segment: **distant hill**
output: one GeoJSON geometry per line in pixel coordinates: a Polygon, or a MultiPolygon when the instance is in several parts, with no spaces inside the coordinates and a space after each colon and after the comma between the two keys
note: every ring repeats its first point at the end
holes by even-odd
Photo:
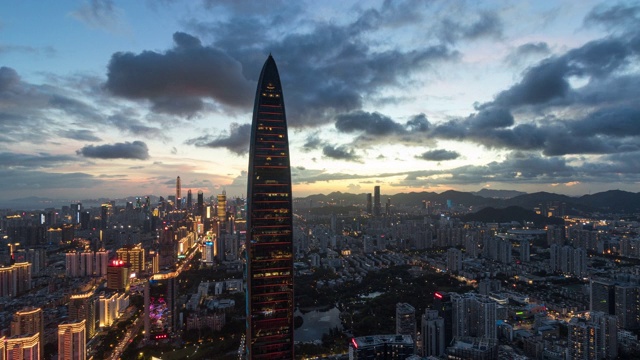
{"type": "Polygon", "coordinates": [[[564,220],[556,217],[548,217],[537,214],[533,210],[528,210],[518,206],[508,206],[510,207],[498,209],[491,207],[484,208],[475,213],[467,214],[461,217],[461,220],[465,222],[474,221],[488,223],[492,222],[501,223],[516,221],[522,225],[526,222],[532,222],[537,226],[543,226],[549,224],[563,224],[564,220]]]}
{"type": "Polygon", "coordinates": [[[472,192],[472,194],[483,197],[488,198],[505,199],[509,199],[518,196],[528,194],[520,191],[510,190],[500,190],[484,188],[476,192],[472,192]]]}
{"type": "MultiPolygon", "coordinates": [[[[579,197],[574,197],[547,192],[523,193],[509,198],[505,196],[515,195],[518,191],[504,190],[490,190],[485,191],[479,191],[475,193],[449,190],[439,194],[434,192],[419,192],[401,193],[393,195],[381,194],[381,202],[383,206],[389,198],[392,205],[399,206],[420,207],[425,200],[434,203],[444,204],[449,200],[455,205],[462,204],[478,208],[491,207],[496,209],[516,206],[526,209],[532,209],[539,206],[544,207],[555,204],[561,205],[565,210],[565,214],[580,214],[585,212],[624,213],[640,213],[640,193],[635,193],[617,190],[608,191],[591,195],[586,195],[579,197]],[[486,196],[478,195],[482,193],[486,196]]],[[[355,194],[334,192],[326,195],[322,194],[313,195],[303,198],[295,198],[298,207],[308,207],[310,199],[314,207],[329,203],[343,206],[352,205],[365,206],[367,193],[355,194]]]]}

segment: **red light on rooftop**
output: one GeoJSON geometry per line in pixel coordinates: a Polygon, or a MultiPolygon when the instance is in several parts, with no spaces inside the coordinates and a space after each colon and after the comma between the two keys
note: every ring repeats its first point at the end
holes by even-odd
{"type": "Polygon", "coordinates": [[[355,349],[359,348],[358,347],[358,345],[355,339],[356,338],[352,338],[352,340],[351,341],[355,349]]]}
{"type": "Polygon", "coordinates": [[[443,299],[443,295],[437,292],[436,293],[435,291],[434,296],[439,299],[443,299]]]}

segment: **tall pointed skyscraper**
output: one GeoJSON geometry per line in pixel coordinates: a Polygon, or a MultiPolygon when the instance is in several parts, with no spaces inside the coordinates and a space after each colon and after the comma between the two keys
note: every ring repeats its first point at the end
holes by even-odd
{"type": "Polygon", "coordinates": [[[291,178],[285,109],[279,74],[274,60],[270,55],[263,66],[258,83],[254,106],[251,135],[248,174],[247,264],[247,319],[246,346],[248,359],[294,359],[294,312],[291,178]]]}

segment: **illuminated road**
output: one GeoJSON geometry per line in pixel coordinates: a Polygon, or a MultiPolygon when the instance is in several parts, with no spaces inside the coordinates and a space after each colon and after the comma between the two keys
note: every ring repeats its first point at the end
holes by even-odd
{"type": "Polygon", "coordinates": [[[114,350],[110,359],[115,360],[119,359],[121,355],[129,344],[132,339],[138,334],[143,323],[142,320],[141,322],[142,317],[138,317],[134,322],[132,326],[128,329],[123,338],[118,344],[114,350]]]}

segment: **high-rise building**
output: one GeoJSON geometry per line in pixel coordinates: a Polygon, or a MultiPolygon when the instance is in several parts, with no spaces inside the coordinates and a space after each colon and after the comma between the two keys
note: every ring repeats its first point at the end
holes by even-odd
{"type": "Polygon", "coordinates": [[[462,264],[463,254],[461,250],[453,247],[447,250],[447,271],[451,272],[456,273],[462,270],[462,264]]]}
{"type": "Polygon", "coordinates": [[[95,300],[92,290],[88,292],[77,294],[71,294],[68,307],[68,316],[70,321],[84,321],[86,329],[85,334],[87,339],[91,339],[95,334],[95,317],[96,313],[95,300]]]}
{"type": "Polygon", "coordinates": [[[220,222],[223,224],[226,222],[227,203],[226,196],[226,192],[227,191],[223,190],[222,194],[218,194],[217,197],[218,202],[217,209],[217,216],[220,222]]]}
{"type": "MultiPolygon", "coordinates": [[[[42,346],[44,337],[44,315],[41,308],[29,307],[16,312],[13,316],[13,319],[11,323],[11,333],[12,337],[17,336],[23,336],[35,334],[38,334],[39,338],[38,343],[42,346]]],[[[42,348],[40,348],[38,353],[42,354],[42,348]]]]}
{"type": "Polygon", "coordinates": [[[29,360],[40,360],[43,354],[41,350],[42,346],[40,341],[41,337],[37,332],[36,334],[19,335],[8,337],[5,341],[6,359],[8,360],[12,359],[29,360]]]}
{"type": "Polygon", "coordinates": [[[112,207],[110,203],[105,203],[101,205],[101,229],[106,229],[108,225],[110,216],[112,211],[112,207]]]}
{"type": "Polygon", "coordinates": [[[199,190],[197,194],[197,216],[204,217],[204,196],[203,191],[199,190]]]}
{"type": "Polygon", "coordinates": [[[71,204],[71,206],[73,221],[72,219],[73,224],[80,224],[80,218],[82,210],[82,204],[80,203],[73,203],[75,204],[71,204]]]}
{"type": "Polygon", "coordinates": [[[248,172],[247,212],[247,307],[246,350],[248,359],[294,359],[294,322],[292,206],[291,177],[286,117],[281,84],[278,71],[274,60],[270,55],[263,66],[257,86],[252,123],[248,172]]]}
{"type": "Polygon", "coordinates": [[[450,294],[445,292],[434,292],[434,301],[433,303],[434,309],[438,311],[438,315],[443,318],[444,322],[445,336],[445,344],[450,344],[453,338],[453,305],[450,294]]]}
{"type": "Polygon", "coordinates": [[[372,199],[372,195],[371,193],[367,193],[366,206],[366,212],[367,214],[372,215],[373,203],[372,199]]]}
{"type": "Polygon", "coordinates": [[[453,315],[453,337],[478,337],[492,339],[497,339],[496,313],[497,307],[497,303],[486,296],[472,293],[461,294],[453,293],[451,295],[453,315]]]}
{"type": "Polygon", "coordinates": [[[381,211],[380,186],[374,186],[374,198],[373,211],[373,215],[377,217],[381,215],[381,211]]]}
{"type": "Polygon", "coordinates": [[[129,291],[129,279],[130,269],[128,264],[121,260],[112,260],[107,269],[107,288],[112,290],[129,291]]]}
{"type": "Polygon", "coordinates": [[[186,203],[187,209],[190,213],[192,210],[193,204],[192,191],[190,188],[187,193],[187,199],[186,203]]]}
{"type": "Polygon", "coordinates": [[[177,176],[176,185],[175,205],[176,210],[181,208],[181,181],[180,176],[177,176]]]}
{"type": "Polygon", "coordinates": [[[427,357],[431,356],[440,357],[444,356],[444,352],[447,344],[445,344],[445,323],[443,318],[439,316],[437,310],[431,310],[427,309],[422,317],[422,329],[421,333],[422,337],[422,356],[427,357]]]}
{"type": "Polygon", "coordinates": [[[618,319],[618,324],[620,328],[628,330],[636,330],[640,328],[640,286],[631,284],[621,284],[615,286],[615,314],[618,319]]]}
{"type": "Polygon", "coordinates": [[[396,303],[396,334],[403,335],[407,335],[411,336],[414,341],[416,340],[416,323],[415,308],[411,305],[407,303],[396,303]]]}
{"type": "Polygon", "coordinates": [[[107,274],[108,261],[109,257],[108,251],[105,250],[105,249],[101,249],[96,252],[95,257],[95,274],[98,276],[106,276],[107,274]]]}
{"type": "Polygon", "coordinates": [[[136,245],[128,245],[124,246],[116,251],[117,259],[129,264],[131,272],[138,274],[145,270],[145,251],[140,243],[136,245]]]}
{"type": "Polygon", "coordinates": [[[85,320],[80,321],[64,322],[58,325],[58,360],[86,360],[86,344],[87,340],[86,333],[86,327],[85,320]]]}
{"type": "Polygon", "coordinates": [[[31,264],[27,262],[23,262],[21,263],[15,263],[9,266],[0,266],[0,297],[14,297],[23,293],[31,289],[31,283],[32,277],[31,268],[31,264]]]}
{"type": "Polygon", "coordinates": [[[615,295],[615,283],[607,280],[591,280],[590,285],[590,311],[594,312],[595,311],[602,312],[606,314],[615,314],[615,306],[616,302],[615,295]]]}

